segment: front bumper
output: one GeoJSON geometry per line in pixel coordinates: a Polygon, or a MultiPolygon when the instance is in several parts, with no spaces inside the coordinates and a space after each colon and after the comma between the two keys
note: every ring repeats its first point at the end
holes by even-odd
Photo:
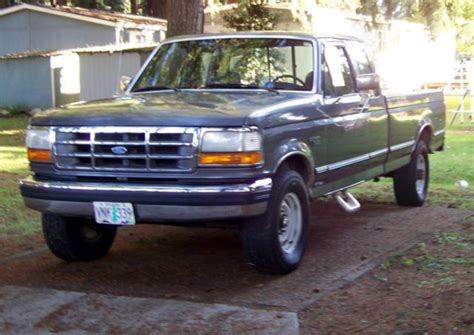
{"type": "Polygon", "coordinates": [[[20,181],[20,189],[26,206],[44,213],[51,213],[66,216],[75,216],[94,217],[93,201],[114,202],[128,202],[133,204],[137,222],[190,221],[197,221],[213,219],[243,218],[260,215],[265,213],[272,186],[272,178],[266,178],[246,183],[207,186],[197,185],[147,185],[141,184],[41,181],[29,177],[20,181]]]}

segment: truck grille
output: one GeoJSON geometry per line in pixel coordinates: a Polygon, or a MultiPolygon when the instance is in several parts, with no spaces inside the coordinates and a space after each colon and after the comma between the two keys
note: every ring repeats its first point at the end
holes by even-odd
{"type": "Polygon", "coordinates": [[[197,145],[197,128],[165,127],[156,128],[148,127],[60,127],[54,129],[55,139],[53,143],[53,150],[56,167],[60,169],[108,171],[143,171],[166,172],[191,172],[196,168],[197,145]]]}

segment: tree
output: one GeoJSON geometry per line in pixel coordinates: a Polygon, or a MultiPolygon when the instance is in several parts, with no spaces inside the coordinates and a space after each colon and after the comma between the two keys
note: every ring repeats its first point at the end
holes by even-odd
{"type": "Polygon", "coordinates": [[[202,0],[167,0],[167,13],[166,18],[168,21],[168,27],[167,36],[173,36],[177,35],[203,33],[204,24],[204,6],[202,0]]]}
{"type": "Polygon", "coordinates": [[[472,38],[474,35],[474,2],[471,0],[420,0],[416,1],[402,0],[360,0],[360,5],[357,11],[361,14],[370,15],[374,25],[381,20],[403,19],[425,24],[433,36],[448,28],[452,28],[456,31],[458,47],[458,51],[466,53],[474,54],[474,42],[472,38]]]}
{"type": "Polygon", "coordinates": [[[145,7],[146,7],[144,12],[148,15],[151,16],[166,19],[168,15],[168,1],[166,0],[147,0],[146,3],[145,7]]]}
{"type": "Polygon", "coordinates": [[[225,27],[235,29],[238,31],[246,31],[255,30],[259,31],[266,30],[273,30],[277,24],[279,19],[278,15],[271,14],[268,8],[266,8],[264,3],[250,0],[242,0],[236,9],[230,13],[224,14],[223,18],[225,22],[225,27]]]}
{"type": "Polygon", "coordinates": [[[150,16],[161,18],[168,20],[168,28],[167,35],[172,36],[188,34],[202,33],[204,24],[204,6],[202,0],[147,0],[144,12],[150,16]]]}

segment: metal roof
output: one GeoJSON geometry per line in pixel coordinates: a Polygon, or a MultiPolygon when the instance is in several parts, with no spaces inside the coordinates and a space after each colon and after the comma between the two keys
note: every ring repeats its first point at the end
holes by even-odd
{"type": "Polygon", "coordinates": [[[81,48],[70,49],[60,50],[52,50],[42,51],[34,50],[15,53],[3,55],[0,55],[0,60],[22,59],[29,58],[43,58],[75,53],[82,54],[93,54],[106,53],[111,54],[119,52],[145,52],[153,50],[158,44],[148,44],[144,45],[134,44],[109,45],[103,46],[97,46],[81,48]]]}
{"type": "Polygon", "coordinates": [[[36,5],[22,3],[17,5],[5,8],[0,10],[0,17],[18,12],[24,10],[28,10],[80,20],[114,27],[120,25],[131,28],[142,28],[146,27],[151,29],[162,30],[166,30],[167,21],[162,19],[150,17],[134,15],[97,10],[92,10],[76,7],[57,6],[55,7],[36,5]]]}

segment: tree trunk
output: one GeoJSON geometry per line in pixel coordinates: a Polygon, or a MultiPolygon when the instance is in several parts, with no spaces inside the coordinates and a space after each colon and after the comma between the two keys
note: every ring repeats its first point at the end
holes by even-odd
{"type": "Polygon", "coordinates": [[[167,7],[168,15],[165,17],[168,21],[168,27],[167,36],[173,36],[187,34],[203,33],[204,15],[204,9],[202,0],[167,0],[167,7]]]}
{"type": "Polygon", "coordinates": [[[146,13],[150,16],[166,19],[167,17],[167,11],[168,5],[167,0],[148,0],[147,3],[147,9],[146,13]]]}
{"type": "Polygon", "coordinates": [[[131,14],[136,15],[137,15],[138,11],[137,0],[130,0],[130,8],[131,14]]]}

